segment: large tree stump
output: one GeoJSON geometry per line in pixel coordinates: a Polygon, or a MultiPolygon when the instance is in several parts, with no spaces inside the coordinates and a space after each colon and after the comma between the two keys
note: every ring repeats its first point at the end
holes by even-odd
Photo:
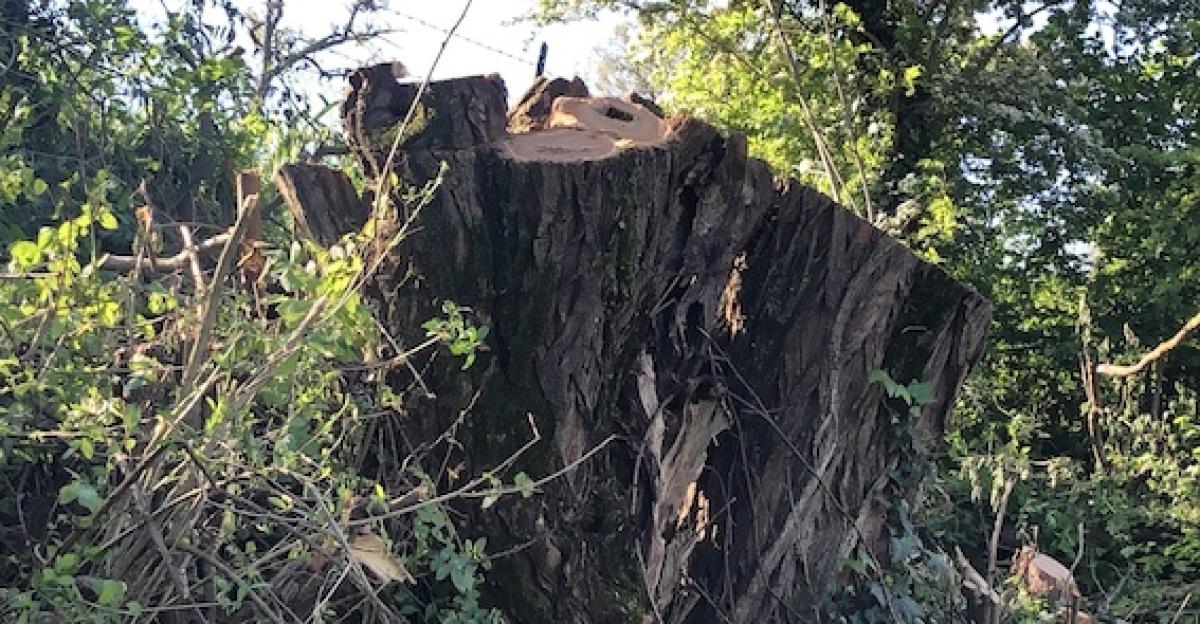
{"type": "MultiPolygon", "coordinates": [[[[919,450],[900,448],[898,428],[881,386],[867,379],[878,368],[900,381],[930,380],[936,397],[909,426],[933,445],[941,438],[957,390],[979,353],[990,314],[990,303],[822,195],[791,181],[776,181],[764,163],[747,157],[745,139],[691,119],[659,120],[638,104],[581,100],[600,116],[572,115],[576,122],[555,124],[549,118],[560,103],[518,106],[522,128],[548,128],[517,136],[496,132],[506,121],[494,103],[505,99],[498,79],[479,77],[432,84],[419,107],[440,124],[425,124],[406,139],[395,167],[403,178],[421,184],[449,166],[435,200],[420,214],[418,231],[404,244],[394,272],[376,284],[389,329],[414,344],[442,298],[470,307],[491,329],[488,352],[465,374],[451,361],[428,368],[425,379],[437,397],[410,405],[407,435],[425,441],[443,430],[479,391],[472,413],[458,431],[468,474],[489,468],[528,440],[530,414],[544,439],[519,467],[535,477],[579,463],[533,498],[505,500],[475,518],[493,550],[516,548],[489,574],[489,598],[515,622],[809,621],[842,556],[860,543],[881,559],[887,557],[883,532],[888,476],[898,463],[928,460],[919,450]],[[642,132],[661,122],[661,139],[642,132]],[[600,453],[580,459],[608,439],[600,453]]],[[[393,125],[417,90],[385,78],[364,83],[362,72],[344,107],[359,156],[371,167],[387,148],[369,141],[378,128],[358,126],[383,101],[393,125]]]]}

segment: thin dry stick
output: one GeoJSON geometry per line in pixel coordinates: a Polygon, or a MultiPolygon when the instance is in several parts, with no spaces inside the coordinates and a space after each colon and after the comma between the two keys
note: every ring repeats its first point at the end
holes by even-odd
{"type": "Polygon", "coordinates": [[[372,315],[372,320],[380,334],[389,344],[396,355],[386,363],[390,366],[398,358],[404,363],[424,394],[424,398],[432,398],[435,396],[425,383],[422,376],[415,366],[412,362],[411,356],[422,349],[419,346],[411,351],[407,351],[401,346],[399,342],[376,317],[372,315]]]}
{"type": "Polygon", "coordinates": [[[508,486],[477,491],[471,491],[483,482],[484,478],[477,478],[457,490],[401,508],[389,511],[383,514],[352,520],[348,523],[349,527],[361,526],[377,521],[408,515],[422,508],[441,503],[457,498],[481,498],[521,493],[530,489],[537,489],[575,469],[593,456],[617,438],[615,434],[609,436],[580,457],[558,470],[536,481],[525,488],[508,486]]]}
{"type": "Polygon", "coordinates": [[[831,185],[831,195],[835,202],[841,203],[840,190],[843,182],[834,162],[823,135],[817,125],[808,100],[801,92],[802,84],[802,77],[796,55],[785,33],[780,17],[782,9],[782,3],[777,7],[768,3],[775,29],[785,52],[785,57],[797,91],[796,96],[800,105],[803,119],[813,137],[815,145],[831,185]]]}
{"type": "Polygon", "coordinates": [[[976,594],[980,600],[986,599],[990,601],[992,606],[988,607],[989,611],[999,605],[1001,600],[999,596],[978,571],[971,564],[958,545],[954,545],[956,563],[958,563],[963,585],[976,594]]]}
{"type": "MultiPolygon", "coordinates": [[[[999,542],[1003,526],[1007,505],[1016,480],[1008,476],[1004,483],[1004,487],[1000,501],[996,511],[996,515],[993,526],[993,530],[989,542],[989,549],[986,582],[989,588],[994,587],[999,542]]],[[[997,604],[991,603],[988,610],[992,623],[999,622],[1000,612],[997,604]]]]}
{"type": "MultiPolygon", "coordinates": [[[[141,530],[146,524],[147,519],[144,518],[124,528],[101,544],[98,549],[99,552],[107,552],[135,532],[141,530]]],[[[158,518],[164,516],[178,505],[189,501],[203,493],[198,490],[193,490],[171,499],[160,505],[157,509],[151,510],[149,518],[158,518]]]]}
{"type": "MultiPolygon", "coordinates": [[[[220,370],[213,370],[207,378],[199,384],[174,408],[173,413],[158,424],[147,442],[143,457],[138,463],[101,503],[91,515],[92,519],[97,521],[119,500],[124,496],[127,490],[135,484],[137,479],[159,459],[168,448],[167,444],[159,444],[199,403],[201,399],[220,376],[220,370]]],[[[58,552],[69,552],[84,532],[78,528],[66,537],[58,552]]]]}
{"type": "MultiPolygon", "coordinates": [[[[167,575],[179,596],[181,600],[188,601],[192,600],[186,579],[181,568],[173,561],[170,551],[165,541],[161,527],[150,511],[148,503],[144,494],[139,486],[135,485],[130,489],[135,508],[142,517],[147,531],[162,561],[162,565],[166,568],[167,575]]],[[[208,621],[200,609],[192,604],[191,609],[200,623],[208,621]]]]}
{"type": "Polygon", "coordinates": [[[1069,579],[1072,586],[1070,589],[1070,600],[1068,616],[1068,624],[1076,624],[1077,618],[1079,611],[1079,595],[1075,581],[1075,572],[1084,554],[1085,540],[1085,534],[1083,521],[1077,524],[1078,538],[1078,545],[1077,552],[1069,571],[1070,574],[1069,579]]]}
{"type": "Polygon", "coordinates": [[[187,264],[193,280],[193,285],[198,296],[205,292],[205,281],[203,276],[203,272],[200,266],[197,248],[193,238],[191,227],[186,225],[179,225],[179,231],[183,248],[181,254],[186,258],[187,264]]]}
{"type": "Polygon", "coordinates": [[[1160,344],[1152,350],[1141,357],[1137,363],[1129,366],[1124,366],[1112,364],[1101,364],[1096,367],[1096,374],[1117,377],[1126,377],[1139,373],[1148,365],[1158,359],[1177,346],[1193,331],[1200,327],[1200,313],[1197,313],[1173,336],[1160,344]]]}
{"type": "Polygon", "coordinates": [[[229,409],[231,413],[238,413],[248,405],[263,385],[273,377],[278,369],[301,345],[302,341],[317,320],[324,309],[328,299],[327,295],[322,295],[313,301],[307,314],[281,345],[274,350],[252,378],[235,390],[230,398],[229,409]]]}
{"type": "Polygon", "coordinates": [[[1088,346],[1084,343],[1080,358],[1081,374],[1087,405],[1087,426],[1089,441],[1094,459],[1098,467],[1107,470],[1107,461],[1100,435],[1100,418],[1103,412],[1099,390],[1095,375],[1095,368],[1092,366],[1088,346]]]}
{"type": "Polygon", "coordinates": [[[181,383],[183,394],[189,392],[200,372],[203,363],[207,360],[208,352],[214,329],[225,277],[230,273],[236,264],[240,248],[240,243],[250,224],[256,218],[259,207],[257,195],[250,195],[242,199],[238,218],[230,233],[220,257],[209,289],[204,299],[201,324],[190,350],[181,383]]]}
{"type": "Polygon", "coordinates": [[[375,215],[377,216],[384,200],[386,183],[396,155],[404,136],[405,131],[411,122],[419,103],[425,92],[449,42],[455,35],[471,8],[473,0],[467,0],[457,20],[446,33],[424,79],[418,89],[395,135],[383,168],[377,173],[379,177],[376,183],[376,206],[375,215]]]}
{"type": "Polygon", "coordinates": [[[246,592],[246,596],[253,602],[262,615],[266,617],[276,624],[286,624],[285,620],[271,608],[257,592],[252,584],[243,579],[238,573],[222,561],[202,550],[186,545],[180,545],[181,550],[205,561],[211,565],[233,582],[240,586],[246,592]]]}
{"type": "Polygon", "coordinates": [[[647,593],[647,597],[649,601],[655,624],[665,624],[666,622],[662,615],[657,603],[658,596],[651,586],[648,572],[642,552],[642,548],[640,543],[635,543],[634,551],[638,561],[644,587],[647,593]]]}
{"type": "MultiPolygon", "coordinates": [[[[448,31],[427,73],[397,130],[383,168],[377,172],[374,202],[372,208],[372,219],[377,223],[383,222],[382,215],[390,190],[387,186],[389,178],[388,173],[391,169],[407,128],[411,122],[419,103],[446,48],[469,12],[473,0],[467,0],[456,22],[448,31]]],[[[349,302],[353,293],[363,286],[380,267],[386,258],[388,251],[406,237],[420,212],[420,208],[428,203],[441,180],[445,167],[444,163],[437,179],[425,187],[416,210],[406,216],[405,220],[378,253],[366,265],[355,278],[350,288],[337,299],[324,316],[309,323],[306,331],[329,320],[349,302]]],[[[371,150],[370,145],[365,145],[364,149],[371,150]]]]}
{"type": "Polygon", "coordinates": [[[466,406],[459,410],[457,417],[428,445],[423,445],[407,455],[402,462],[399,470],[400,474],[407,474],[410,464],[419,463],[438,446],[452,436],[466,419],[467,415],[471,413],[478,399],[482,394],[482,384],[473,394],[466,406]]]}
{"type": "MultiPolygon", "coordinates": [[[[152,262],[145,263],[144,267],[155,273],[171,273],[184,268],[189,264],[191,254],[184,250],[173,256],[165,258],[154,258],[152,262]]],[[[129,256],[113,254],[105,254],[95,263],[98,269],[122,272],[133,271],[138,265],[140,254],[129,256]]],[[[229,239],[229,233],[221,233],[208,238],[196,245],[194,250],[197,255],[207,255],[223,248],[229,239]]]]}
{"type": "Polygon", "coordinates": [[[1178,622],[1191,598],[1192,594],[1190,591],[1185,597],[1180,606],[1176,612],[1170,624],[1175,624],[1178,622]]]}
{"type": "Polygon", "coordinates": [[[842,85],[840,64],[837,57],[832,33],[831,20],[826,2],[821,0],[819,4],[819,10],[822,14],[826,45],[829,53],[836,92],[838,96],[845,125],[850,139],[851,151],[851,156],[859,176],[865,214],[867,221],[874,223],[875,215],[866,170],[861,156],[850,107],[842,85]]]}
{"type": "MultiPolygon", "coordinates": [[[[346,561],[354,581],[381,615],[386,615],[385,621],[391,622],[399,620],[398,616],[379,598],[378,591],[372,584],[365,572],[361,563],[354,556],[347,556],[346,561]]],[[[334,506],[320,495],[320,489],[306,479],[305,486],[322,502],[316,507],[324,518],[327,534],[332,536],[337,542],[342,552],[349,553],[353,550],[345,532],[339,524],[339,520],[329,510],[334,506]]]]}
{"type": "MultiPolygon", "coordinates": [[[[454,25],[447,32],[425,78],[420,85],[402,121],[398,126],[384,166],[376,172],[375,195],[372,207],[372,220],[377,224],[383,221],[383,212],[390,190],[387,185],[389,180],[388,173],[391,169],[407,128],[411,122],[420,101],[431,80],[433,73],[439,64],[448,42],[452,39],[471,8],[472,0],[468,0],[454,25]]],[[[414,211],[407,215],[403,223],[357,276],[351,286],[329,309],[328,313],[314,324],[319,325],[335,315],[350,300],[352,293],[362,286],[379,268],[387,256],[388,251],[404,239],[420,213],[420,208],[429,202],[433,193],[439,186],[446,167],[444,162],[436,180],[426,186],[414,211]]],[[[371,146],[366,144],[363,148],[370,152],[371,146]]],[[[380,235],[377,228],[376,236],[380,235]]]]}
{"type": "Polygon", "coordinates": [[[1084,554],[1085,536],[1084,525],[1082,521],[1077,524],[1078,540],[1078,546],[1076,556],[1070,568],[1071,578],[1074,579],[1075,572],[1084,554]]]}
{"type": "Polygon", "coordinates": [[[261,45],[260,75],[258,84],[256,88],[256,106],[262,107],[268,91],[272,75],[273,67],[275,29],[282,18],[283,4],[282,0],[265,0],[260,47],[261,45]]]}

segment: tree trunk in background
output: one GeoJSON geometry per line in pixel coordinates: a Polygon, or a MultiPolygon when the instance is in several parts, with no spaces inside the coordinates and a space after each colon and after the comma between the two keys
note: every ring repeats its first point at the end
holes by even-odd
{"type": "MultiPolygon", "coordinates": [[[[957,390],[979,353],[991,310],[987,301],[823,196],[791,181],[776,182],[764,163],[747,157],[745,140],[691,119],[670,119],[670,136],[600,158],[523,159],[514,156],[505,128],[504,86],[493,76],[432,83],[405,132],[395,168],[402,178],[421,185],[449,165],[432,203],[419,215],[419,229],[397,251],[394,266],[375,286],[388,329],[411,346],[424,337],[420,326],[446,298],[468,307],[490,330],[489,349],[468,372],[443,356],[423,372],[434,397],[410,400],[403,427],[412,445],[433,439],[475,399],[458,432],[466,476],[489,469],[531,439],[530,417],[543,438],[515,467],[537,478],[578,462],[578,466],[529,499],[505,498],[487,511],[468,510],[492,553],[514,548],[488,574],[488,598],[516,622],[807,621],[836,572],[838,559],[860,543],[886,562],[885,516],[888,476],[898,463],[927,461],[919,445],[905,445],[902,428],[935,445],[940,439],[957,390]],[[913,422],[896,424],[881,386],[867,379],[878,368],[900,381],[930,380],[936,397],[913,422]]],[[[397,83],[383,67],[356,72],[343,112],[355,150],[369,168],[386,161],[387,146],[379,142],[405,115],[418,86],[397,83]]],[[[573,131],[545,130],[548,154],[558,139],[573,131]]],[[[565,82],[543,81],[540,88],[564,88],[565,82]]]]}
{"type": "Polygon", "coordinates": [[[937,90],[929,85],[930,76],[941,76],[945,38],[952,36],[948,30],[954,26],[956,10],[951,2],[928,10],[928,23],[919,24],[919,33],[905,21],[901,10],[888,0],[848,0],[847,5],[861,20],[861,31],[850,28],[849,37],[857,45],[868,45],[873,51],[859,58],[860,70],[870,76],[884,69],[899,77],[908,67],[918,67],[926,77],[909,86],[898,80],[889,90],[865,93],[869,108],[887,112],[894,125],[893,141],[886,157],[887,163],[878,182],[881,193],[876,196],[882,213],[898,219],[904,236],[910,236],[920,228],[922,212],[903,211],[901,207],[908,200],[913,199],[922,171],[920,162],[934,155],[935,140],[943,134],[947,119],[938,106],[937,90]]]}

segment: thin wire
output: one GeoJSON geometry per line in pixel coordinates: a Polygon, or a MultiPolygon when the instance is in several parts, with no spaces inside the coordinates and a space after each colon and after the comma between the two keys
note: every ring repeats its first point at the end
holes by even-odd
{"type": "Polygon", "coordinates": [[[401,18],[406,19],[436,31],[464,41],[481,48],[531,66],[537,64],[529,60],[528,56],[523,56],[512,53],[450,30],[417,17],[395,10],[389,10],[388,12],[401,18]]]}

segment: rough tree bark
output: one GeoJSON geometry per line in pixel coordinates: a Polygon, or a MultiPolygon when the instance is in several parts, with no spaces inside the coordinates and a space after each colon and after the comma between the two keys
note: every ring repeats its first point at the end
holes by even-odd
{"type": "MultiPolygon", "coordinates": [[[[442,185],[376,290],[388,328],[413,344],[443,298],[467,306],[491,329],[488,352],[465,374],[451,361],[427,367],[424,379],[436,396],[411,403],[405,433],[417,442],[440,433],[474,397],[473,410],[458,431],[467,475],[489,468],[531,438],[527,418],[531,415],[543,439],[519,466],[535,477],[581,462],[533,498],[502,501],[474,518],[492,550],[516,549],[489,574],[489,598],[515,622],[716,622],[811,621],[839,560],[858,544],[885,560],[887,497],[912,494],[887,485],[898,462],[925,462],[920,445],[905,446],[902,428],[935,445],[942,435],[955,393],[978,355],[990,314],[989,302],[823,196],[792,181],[777,181],[763,162],[747,157],[746,140],[687,117],[663,121],[632,101],[553,99],[544,90],[578,91],[566,81],[543,81],[514,112],[510,127],[536,130],[514,136],[505,131],[504,86],[493,76],[434,83],[416,109],[423,123],[401,136],[396,172],[420,184],[448,165],[442,185]],[[896,421],[881,387],[867,378],[879,368],[901,381],[930,380],[936,397],[913,422],[896,421]],[[661,124],[661,140],[644,132],[661,124]],[[608,439],[601,452],[579,460],[608,439]]],[[[358,156],[372,169],[387,149],[371,137],[392,136],[416,94],[416,86],[398,84],[384,68],[357,73],[343,111],[358,156]]]]}

